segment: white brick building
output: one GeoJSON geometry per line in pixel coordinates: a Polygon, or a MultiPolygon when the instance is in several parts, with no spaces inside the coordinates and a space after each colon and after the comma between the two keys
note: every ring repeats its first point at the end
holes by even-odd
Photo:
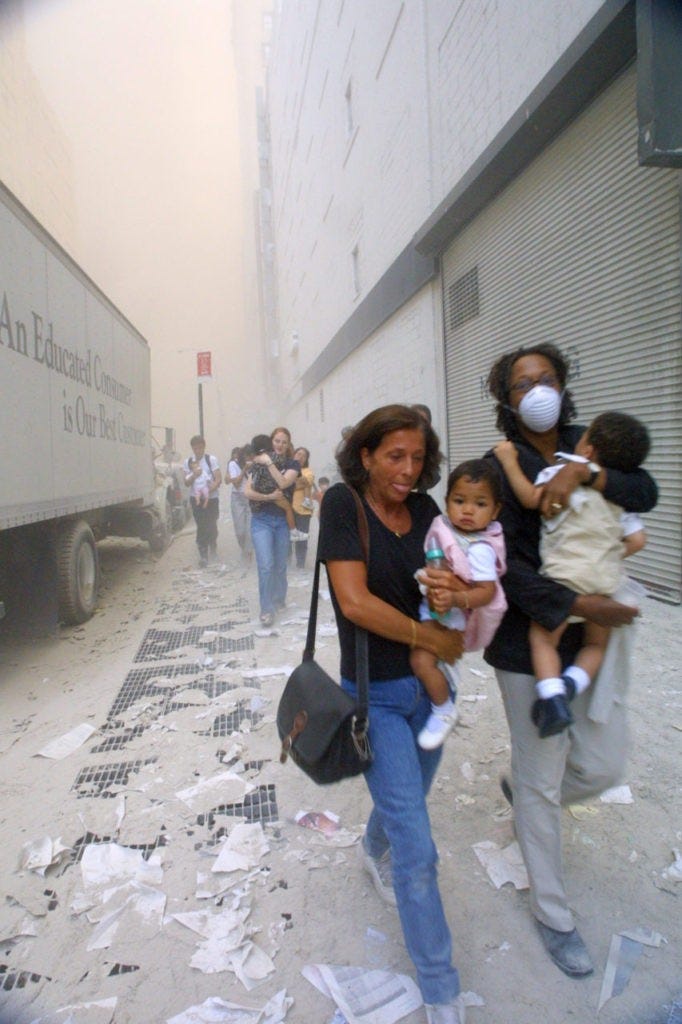
{"type": "Polygon", "coordinates": [[[655,443],[649,465],[661,484],[662,500],[648,521],[652,541],[637,563],[638,572],[660,594],[679,600],[682,479],[679,456],[681,429],[680,173],[671,166],[643,167],[638,160],[637,80],[647,27],[637,37],[635,0],[459,0],[282,0],[276,21],[266,98],[270,138],[263,136],[271,219],[270,290],[276,314],[266,331],[271,374],[296,441],[310,446],[317,474],[333,469],[332,454],[342,426],[387,401],[427,402],[452,463],[483,451],[495,437],[492,409],[481,384],[495,355],[518,344],[550,339],[570,353],[581,423],[606,408],[629,407],[649,423],[655,443]]]}

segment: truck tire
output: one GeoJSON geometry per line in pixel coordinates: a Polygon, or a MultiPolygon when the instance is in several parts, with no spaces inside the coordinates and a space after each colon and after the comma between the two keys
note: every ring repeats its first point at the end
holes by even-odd
{"type": "Polygon", "coordinates": [[[170,542],[172,531],[172,508],[169,500],[166,498],[165,507],[165,514],[163,519],[159,518],[154,524],[148,540],[150,550],[155,553],[161,553],[166,549],[170,542]]]}
{"type": "Polygon", "coordinates": [[[80,624],[88,620],[93,614],[96,608],[99,577],[98,553],[94,536],[88,523],[82,520],[74,520],[66,523],[57,534],[55,555],[56,559],[58,612],[60,621],[68,625],[80,624]]]}

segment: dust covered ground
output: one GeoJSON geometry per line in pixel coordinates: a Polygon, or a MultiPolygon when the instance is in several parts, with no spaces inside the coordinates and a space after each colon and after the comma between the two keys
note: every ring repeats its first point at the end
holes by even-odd
{"type": "MultiPolygon", "coordinates": [[[[218,565],[198,571],[191,527],[159,559],[137,544],[113,540],[104,545],[101,610],[82,628],[58,628],[40,601],[29,601],[16,626],[0,634],[3,709],[0,739],[3,791],[0,852],[4,896],[0,914],[0,1020],[22,1023],[38,1020],[159,1024],[212,996],[258,1008],[283,989],[294,1000],[285,1018],[291,1024],[327,1024],[336,1007],[300,975],[306,963],[358,964],[412,974],[395,911],[382,904],[357,864],[355,847],[370,805],[362,779],[320,790],[291,764],[279,764],[274,715],[287,672],[300,660],[312,573],[291,571],[288,606],[270,635],[259,627],[255,568],[240,564],[229,520],[222,519],[218,565]],[[96,847],[114,843],[148,866],[107,904],[106,885],[90,885],[83,868],[96,847]],[[211,872],[226,835],[240,822],[260,825],[267,847],[245,871],[211,872]],[[234,911],[230,956],[216,954],[209,941],[172,916],[200,911],[207,918],[234,911]],[[83,722],[97,731],[61,761],[35,756],[45,745],[83,722]],[[327,811],[337,814],[341,828],[329,838],[294,822],[298,811],[327,811]],[[19,866],[40,839],[57,859],[43,874],[19,866]],[[217,791],[187,793],[192,787],[227,772],[217,791]],[[60,1008],[108,1000],[114,1003],[54,1015],[60,1008]]],[[[492,672],[476,655],[465,658],[458,729],[448,742],[431,797],[433,831],[440,853],[441,886],[463,986],[484,1001],[466,1013],[471,1024],[679,1024],[682,999],[682,885],[668,870],[682,845],[679,770],[682,717],[681,608],[647,600],[639,630],[631,703],[630,804],[595,803],[564,814],[565,857],[571,904],[598,969],[592,978],[570,981],[546,958],[527,909],[527,893],[507,883],[496,889],[471,847],[486,840],[506,848],[513,840],[512,819],[497,785],[509,759],[507,728],[492,672]],[[612,934],[638,927],[652,929],[666,939],[659,947],[644,946],[624,990],[596,1013],[612,934]]],[[[321,601],[318,658],[335,675],[338,659],[330,602],[321,601]]],[[[422,1008],[404,1018],[407,1024],[424,1021],[422,1008]]]]}

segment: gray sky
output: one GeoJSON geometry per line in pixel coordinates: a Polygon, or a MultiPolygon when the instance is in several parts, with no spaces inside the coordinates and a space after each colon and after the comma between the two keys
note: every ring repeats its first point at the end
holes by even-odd
{"type": "MultiPolygon", "coordinates": [[[[216,380],[204,386],[205,424],[209,445],[224,463],[224,447],[248,439],[240,433],[243,416],[232,396],[245,332],[243,306],[242,267],[244,231],[251,231],[252,208],[244,199],[238,143],[238,121],[229,0],[24,0],[27,55],[46,97],[67,135],[73,159],[77,230],[75,258],[149,341],[152,351],[153,422],[176,427],[181,451],[197,426],[196,350],[211,349],[216,380]]],[[[250,392],[241,382],[240,397],[250,392]]]]}

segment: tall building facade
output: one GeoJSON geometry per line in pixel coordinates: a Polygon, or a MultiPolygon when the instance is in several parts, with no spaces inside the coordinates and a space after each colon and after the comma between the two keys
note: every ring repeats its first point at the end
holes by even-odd
{"type": "MultiPolygon", "coordinates": [[[[630,410],[649,423],[654,441],[648,466],[662,487],[659,507],[646,518],[651,542],[631,567],[653,592],[672,600],[680,600],[682,512],[682,344],[680,175],[674,155],[642,165],[642,109],[651,60],[646,11],[656,6],[625,0],[577,0],[563,4],[522,0],[375,0],[284,0],[277,16],[270,59],[267,101],[277,322],[269,346],[294,437],[312,448],[316,470],[330,469],[340,429],[377,405],[393,401],[427,402],[451,463],[484,452],[497,436],[484,378],[496,354],[521,344],[552,340],[571,356],[571,379],[582,423],[609,407],[630,410]]],[[[680,5],[667,5],[672,22],[665,33],[679,32],[680,5]]]]}

